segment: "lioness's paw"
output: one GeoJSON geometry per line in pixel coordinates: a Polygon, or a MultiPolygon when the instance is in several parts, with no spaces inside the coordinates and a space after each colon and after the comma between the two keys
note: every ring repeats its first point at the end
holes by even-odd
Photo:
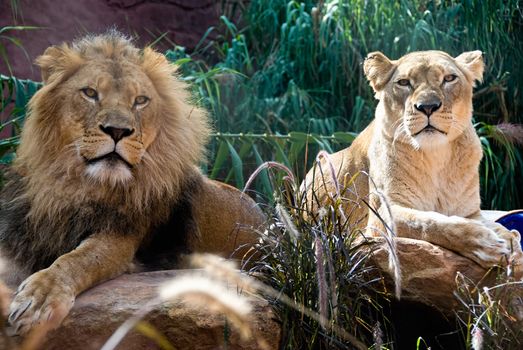
{"type": "Polygon", "coordinates": [[[485,268],[489,268],[493,266],[506,265],[511,254],[511,241],[499,236],[494,230],[478,222],[476,223],[470,223],[465,231],[467,245],[461,254],[469,258],[485,268]]]}
{"type": "Polygon", "coordinates": [[[504,227],[500,225],[499,226],[501,227],[497,227],[494,229],[498,236],[503,239],[510,243],[512,250],[516,253],[519,251],[521,251],[521,247],[520,243],[521,239],[520,233],[516,230],[509,230],[504,227]]]}
{"type": "Polygon", "coordinates": [[[10,307],[10,314],[8,318],[9,323],[14,327],[14,334],[25,334],[37,325],[46,324],[46,327],[53,328],[58,327],[73,305],[75,298],[73,291],[55,276],[47,270],[42,270],[30,276],[21,284],[16,293],[10,307]]]}
{"type": "Polygon", "coordinates": [[[507,258],[504,259],[504,264],[510,264],[513,271],[514,276],[519,279],[519,278],[523,277],[523,253],[521,245],[521,237],[520,233],[516,230],[509,230],[499,223],[486,221],[488,222],[483,222],[484,225],[495,232],[497,236],[505,241],[508,248],[510,252],[508,253],[507,258]]]}
{"type": "Polygon", "coordinates": [[[523,279],[523,251],[521,245],[521,234],[516,230],[507,231],[507,233],[504,233],[502,236],[511,241],[512,255],[511,253],[510,262],[513,273],[513,276],[517,279],[523,279]]]}

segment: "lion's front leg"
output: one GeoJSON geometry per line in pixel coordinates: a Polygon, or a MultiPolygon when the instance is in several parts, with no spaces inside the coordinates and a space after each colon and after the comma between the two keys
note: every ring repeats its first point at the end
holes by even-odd
{"type": "Polygon", "coordinates": [[[24,334],[36,325],[47,322],[51,328],[57,327],[62,321],[71,309],[78,294],[99,282],[117,276],[126,270],[132,260],[140,242],[139,235],[126,236],[118,235],[97,234],[90,237],[83,242],[74,250],[58,258],[50,267],[32,274],[21,284],[16,292],[10,307],[9,321],[17,334],[24,334]]]}
{"type": "MultiPolygon", "coordinates": [[[[508,258],[511,254],[511,241],[501,236],[494,230],[477,220],[455,216],[447,216],[436,212],[416,210],[393,204],[390,209],[398,236],[416,239],[424,240],[456,252],[474,261],[486,269],[493,266],[506,264],[508,258]]],[[[381,226],[380,220],[373,215],[369,219],[369,227],[381,226]]]]}

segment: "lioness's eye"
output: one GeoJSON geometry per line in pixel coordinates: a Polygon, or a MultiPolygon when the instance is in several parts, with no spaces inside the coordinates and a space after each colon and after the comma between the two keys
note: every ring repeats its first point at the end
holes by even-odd
{"type": "Polygon", "coordinates": [[[458,77],[454,74],[450,74],[445,76],[444,77],[444,82],[451,82],[453,81],[458,77]]]}
{"type": "Polygon", "coordinates": [[[396,82],[396,83],[401,86],[408,86],[410,85],[410,81],[407,79],[401,79],[396,82]]]}
{"type": "Polygon", "coordinates": [[[149,98],[145,96],[141,95],[136,97],[135,100],[134,104],[135,106],[142,105],[146,104],[149,100],[149,98]]]}
{"type": "Polygon", "coordinates": [[[91,88],[88,87],[86,88],[81,89],[82,93],[87,97],[94,100],[98,100],[98,95],[97,91],[91,88]]]}

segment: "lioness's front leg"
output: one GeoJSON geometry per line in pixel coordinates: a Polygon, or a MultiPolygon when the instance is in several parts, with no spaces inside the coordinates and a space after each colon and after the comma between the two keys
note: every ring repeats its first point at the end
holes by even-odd
{"type": "Polygon", "coordinates": [[[31,275],[20,285],[11,304],[9,321],[15,328],[15,332],[19,334],[25,333],[36,325],[45,322],[50,322],[51,327],[58,326],[71,309],[78,294],[95,284],[123,273],[129,266],[141,240],[139,235],[96,234],[85,240],[74,250],[61,256],[49,267],[31,275]]]}
{"type": "MultiPolygon", "coordinates": [[[[396,204],[391,204],[390,209],[398,236],[416,239],[424,240],[456,252],[476,262],[483,267],[487,268],[504,263],[511,254],[511,249],[513,245],[513,239],[518,237],[509,231],[500,226],[496,231],[477,220],[455,216],[448,216],[432,211],[422,211],[404,207],[396,204]]],[[[382,227],[381,221],[373,214],[369,219],[369,228],[376,227],[382,227]]],[[[519,244],[516,249],[522,250],[519,244]]]]}

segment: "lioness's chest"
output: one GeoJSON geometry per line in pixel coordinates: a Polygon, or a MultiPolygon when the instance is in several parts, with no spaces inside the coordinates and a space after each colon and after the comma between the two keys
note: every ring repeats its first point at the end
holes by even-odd
{"type": "Polygon", "coordinates": [[[411,196],[411,204],[414,209],[426,211],[435,211],[449,216],[454,215],[466,217],[476,212],[479,207],[479,185],[477,173],[477,167],[470,164],[462,164],[451,158],[440,163],[432,160],[419,160],[419,164],[414,164],[408,163],[401,166],[407,169],[402,172],[403,180],[401,180],[406,186],[406,193],[411,196]]]}

